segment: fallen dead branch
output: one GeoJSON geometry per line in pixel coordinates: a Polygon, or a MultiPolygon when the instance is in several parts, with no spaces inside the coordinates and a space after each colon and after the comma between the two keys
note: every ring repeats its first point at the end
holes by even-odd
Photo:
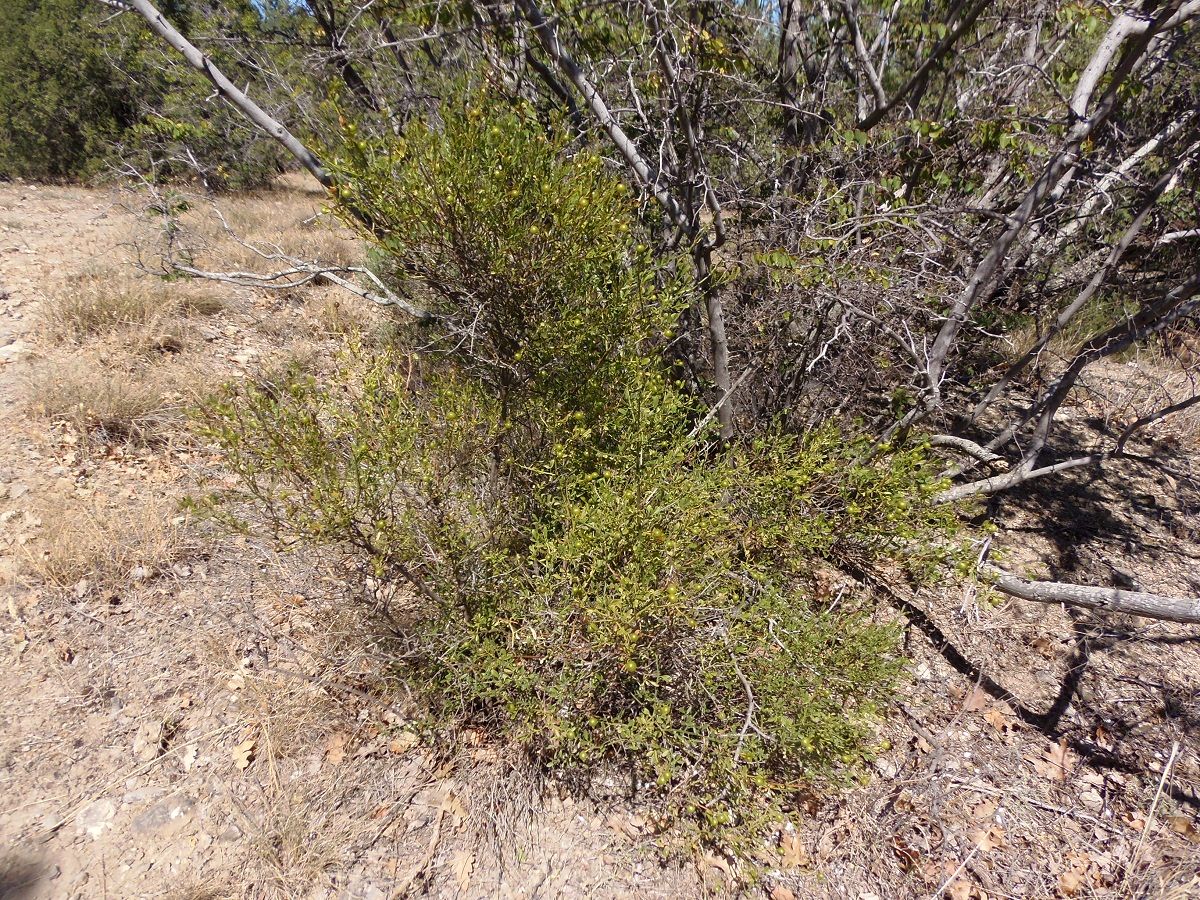
{"type": "Polygon", "coordinates": [[[1181,623],[1200,623],[1200,599],[1159,595],[1143,592],[1056,582],[1032,581],[993,570],[997,577],[994,585],[1000,592],[1028,601],[1051,604],[1057,603],[1181,623]]]}

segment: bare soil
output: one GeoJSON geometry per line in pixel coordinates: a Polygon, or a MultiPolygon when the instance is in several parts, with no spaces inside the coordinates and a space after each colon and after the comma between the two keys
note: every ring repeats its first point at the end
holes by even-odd
{"type": "MultiPolygon", "coordinates": [[[[222,287],[215,302],[198,302],[194,285],[174,285],[161,301],[165,313],[84,334],[63,334],[47,311],[82,280],[130,279],[133,259],[161,238],[114,190],[2,184],[0,202],[0,898],[113,897],[681,897],[740,894],[802,898],[1200,897],[1200,629],[1005,601],[969,584],[915,592],[898,578],[875,583],[887,615],[905,619],[913,676],[880,732],[881,755],[858,788],[812,799],[762,855],[766,874],[754,882],[717,854],[664,866],[652,824],[632,800],[567,797],[482,735],[465,735],[457,755],[434,755],[410,731],[403,685],[393,683],[370,616],[368,585],[348,590],[333,561],[279,552],[257,535],[236,535],[186,513],[181,499],[221,485],[220,460],[188,433],[180,410],[221,382],[327,356],[345,328],[372,327],[371,315],[316,287],[279,295],[222,287]],[[136,404],[108,392],[80,392],[79,384],[145,387],[136,404]]],[[[992,548],[1012,570],[1062,579],[1190,594],[1200,591],[1200,494],[1189,470],[1196,456],[1194,432],[1164,422],[1141,449],[1169,465],[1128,461],[1026,488],[977,511],[1001,525],[992,548]]],[[[319,217],[321,196],[289,183],[274,191],[229,201],[226,218],[241,233],[306,251],[353,257],[358,248],[319,217]]],[[[1166,363],[1132,359],[1105,370],[1067,424],[1084,436],[1103,433],[1114,402],[1166,363]]],[[[210,227],[214,257],[245,252],[210,227]]]]}

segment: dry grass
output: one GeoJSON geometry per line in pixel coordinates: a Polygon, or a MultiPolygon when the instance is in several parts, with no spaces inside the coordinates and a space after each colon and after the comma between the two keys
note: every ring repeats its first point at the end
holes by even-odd
{"type": "Polygon", "coordinates": [[[101,590],[118,586],[129,580],[144,581],[159,573],[180,556],[183,546],[180,529],[168,504],[161,501],[135,503],[47,501],[36,512],[41,524],[39,539],[28,547],[23,567],[25,574],[45,583],[61,587],[77,587],[86,581],[86,588],[101,590]]]}
{"type": "Polygon", "coordinates": [[[125,273],[91,272],[70,278],[46,298],[41,309],[42,326],[51,340],[60,343],[82,344],[92,339],[122,331],[143,332],[168,329],[170,321],[180,315],[214,315],[224,310],[224,302],[214,285],[182,282],[169,283],[149,276],[139,277],[125,273]]]}
{"type": "Polygon", "coordinates": [[[163,437],[167,426],[178,420],[196,381],[192,365],[187,360],[146,366],[128,355],[111,356],[105,347],[93,347],[68,355],[50,356],[27,375],[27,411],[35,417],[67,423],[79,432],[107,440],[146,442],[163,437]]]}
{"type": "Polygon", "coordinates": [[[284,267],[265,258],[253,248],[268,254],[278,250],[307,260],[346,265],[362,263],[362,243],[324,209],[324,194],[297,180],[285,178],[272,190],[221,198],[215,209],[209,203],[197,202],[183,218],[184,234],[183,243],[197,252],[196,259],[200,266],[220,270],[241,269],[263,272],[284,267]]]}
{"type": "Polygon", "coordinates": [[[329,292],[313,296],[306,302],[304,312],[317,336],[363,336],[383,328],[384,318],[377,310],[357,298],[345,294],[329,292]]]}
{"type": "Polygon", "coordinates": [[[284,900],[302,895],[326,880],[326,872],[337,864],[351,836],[335,814],[338,804],[330,801],[344,794],[339,785],[327,785],[318,781],[277,790],[262,806],[266,814],[261,822],[250,822],[249,851],[253,863],[247,870],[252,895],[265,900],[284,900]]]}

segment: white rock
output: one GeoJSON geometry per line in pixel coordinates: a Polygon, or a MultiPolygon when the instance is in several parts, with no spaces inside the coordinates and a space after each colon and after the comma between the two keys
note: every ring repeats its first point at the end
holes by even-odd
{"type": "Polygon", "coordinates": [[[76,825],[79,833],[88,835],[94,840],[99,839],[105,831],[112,828],[117,809],[116,805],[112,800],[102,799],[94,802],[85,807],[76,817],[76,825]]]}

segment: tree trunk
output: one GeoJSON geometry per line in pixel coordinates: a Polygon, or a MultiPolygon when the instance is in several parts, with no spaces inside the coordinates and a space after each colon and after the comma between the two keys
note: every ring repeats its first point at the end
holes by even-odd
{"type": "Polygon", "coordinates": [[[723,306],[719,292],[712,282],[711,273],[711,248],[703,243],[693,254],[698,287],[705,300],[706,306],[714,383],[719,393],[717,404],[717,414],[722,441],[730,441],[734,435],[734,409],[732,397],[733,387],[730,373],[728,345],[726,337],[723,306]]]}

